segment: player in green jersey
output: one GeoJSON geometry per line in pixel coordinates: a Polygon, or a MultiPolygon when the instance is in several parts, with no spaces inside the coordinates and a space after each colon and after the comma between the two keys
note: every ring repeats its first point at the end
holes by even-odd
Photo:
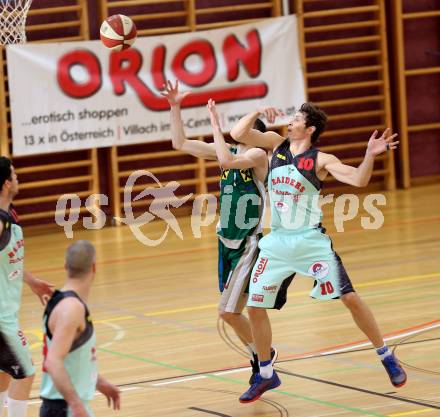
{"type": "Polygon", "coordinates": [[[120,390],[98,374],[96,360],[95,332],[88,308],[87,303],[96,268],[95,259],[96,255],[94,246],[89,241],[76,241],[67,248],[65,260],[65,267],[67,274],[67,279],[60,291],[56,290],[46,305],[43,321],[44,328],[43,365],[43,374],[40,391],[40,395],[43,401],[40,410],[40,417],[90,417],[94,416],[88,404],[93,398],[96,389],[106,397],[109,405],[113,404],[114,409],[120,409],[120,390]]]}
{"type": "Polygon", "coordinates": [[[24,245],[23,234],[15,211],[12,207],[12,200],[17,195],[19,187],[17,176],[11,160],[5,157],[0,157],[0,301],[0,417],[7,396],[8,412],[9,417],[25,417],[27,412],[27,404],[35,372],[29,350],[29,346],[25,336],[20,328],[18,317],[21,301],[23,281],[27,283],[35,294],[39,296],[41,301],[51,295],[53,286],[36,278],[24,269],[24,245]]]}
{"type": "Polygon", "coordinates": [[[317,204],[322,182],[329,173],[341,182],[359,187],[367,185],[372,173],[375,157],[388,150],[395,149],[398,143],[388,128],[379,138],[377,130],[371,135],[363,162],[356,168],[343,164],[336,156],[319,151],[314,145],[325,128],[327,118],[324,112],[310,103],[304,103],[288,125],[288,137],[284,138],[275,132],[261,133],[252,128],[254,121],[263,114],[271,124],[280,113],[275,108],[265,108],[247,115],[240,120],[231,132],[234,139],[249,145],[262,147],[273,152],[269,173],[269,192],[271,203],[271,232],[259,241],[260,254],[252,273],[249,292],[248,309],[252,330],[260,361],[260,372],[254,384],[240,398],[240,402],[247,403],[257,400],[265,391],[275,388],[281,383],[270,362],[270,348],[272,341],[272,332],[266,308],[280,309],[286,301],[286,292],[296,272],[311,277],[316,282],[310,296],[324,300],[339,298],[350,311],[356,324],[365,334],[374,346],[394,386],[399,387],[405,384],[407,375],[385,343],[372,312],[355,291],[339,257],[333,249],[331,240],[321,225],[322,212],[317,204]]]}
{"type": "MultiPolygon", "coordinates": [[[[249,277],[258,255],[258,242],[261,236],[263,215],[265,204],[265,182],[268,170],[268,162],[266,152],[260,149],[245,145],[218,145],[218,140],[214,143],[207,143],[196,140],[188,140],[185,135],[181,117],[180,104],[189,93],[179,93],[177,80],[174,85],[168,81],[163,94],[167,99],[171,108],[171,135],[174,148],[200,158],[219,161],[222,170],[220,184],[220,218],[217,228],[219,255],[218,260],[218,274],[221,297],[219,307],[219,316],[230,325],[249,352],[253,369],[250,381],[252,383],[259,370],[255,347],[249,321],[242,313],[247,301],[249,277]]],[[[214,138],[222,138],[219,126],[214,122],[214,138]]],[[[265,131],[264,123],[255,120],[252,127],[265,131]]],[[[275,362],[277,354],[276,349],[270,349],[271,362],[275,362]]]]}

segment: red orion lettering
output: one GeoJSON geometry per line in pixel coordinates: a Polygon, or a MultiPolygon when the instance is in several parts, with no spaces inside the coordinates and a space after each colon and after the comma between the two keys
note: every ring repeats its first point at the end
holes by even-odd
{"type": "MultiPolygon", "coordinates": [[[[201,87],[210,83],[216,74],[218,67],[217,59],[213,45],[208,40],[200,39],[195,39],[183,45],[172,57],[168,57],[166,47],[162,44],[155,47],[152,52],[150,73],[155,89],[161,90],[165,82],[165,65],[167,61],[171,69],[177,79],[192,87],[201,87]],[[196,70],[188,68],[185,64],[187,59],[193,55],[197,55],[202,63],[201,67],[196,70]]],[[[57,79],[60,89],[68,96],[79,99],[91,97],[101,89],[103,82],[103,73],[99,59],[91,51],[83,50],[74,50],[63,55],[58,62],[57,73],[57,79]],[[72,69],[76,66],[81,66],[89,76],[86,82],[80,82],[74,79],[72,75],[72,69]]],[[[142,104],[147,108],[157,111],[164,111],[170,109],[167,100],[153,91],[139,76],[143,63],[142,53],[135,48],[130,48],[120,52],[114,52],[109,55],[109,77],[113,87],[114,94],[123,95],[128,85],[135,91],[142,104]]],[[[223,42],[222,51],[223,59],[226,65],[226,75],[229,82],[234,82],[238,78],[241,65],[245,69],[250,78],[256,78],[261,72],[262,45],[257,29],[252,29],[246,34],[247,47],[241,44],[235,35],[227,35],[223,42]]],[[[210,97],[219,103],[224,102],[260,98],[267,94],[268,88],[264,82],[249,82],[220,89],[206,90],[200,93],[195,92],[186,98],[181,107],[185,108],[205,105],[210,97]]]]}
{"type": "Polygon", "coordinates": [[[258,265],[253,277],[253,281],[255,284],[258,280],[258,277],[263,273],[266,267],[268,260],[268,259],[264,257],[265,258],[261,258],[258,265]]]}
{"type": "Polygon", "coordinates": [[[273,178],[272,181],[272,185],[274,186],[278,184],[285,184],[290,185],[296,189],[300,192],[304,192],[305,188],[300,182],[295,181],[295,179],[289,177],[285,177],[283,176],[281,177],[273,178]]]}
{"type": "Polygon", "coordinates": [[[252,30],[246,34],[246,39],[250,48],[248,49],[239,42],[235,35],[230,35],[225,38],[223,45],[223,51],[227,68],[227,75],[228,81],[234,81],[238,78],[239,72],[239,61],[242,61],[250,77],[255,78],[260,74],[261,68],[261,60],[262,52],[261,41],[257,30],[252,30]]]}

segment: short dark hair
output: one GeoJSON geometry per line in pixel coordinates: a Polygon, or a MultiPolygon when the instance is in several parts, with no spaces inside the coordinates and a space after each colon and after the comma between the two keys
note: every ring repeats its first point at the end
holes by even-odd
{"type": "Polygon", "coordinates": [[[265,133],[267,129],[265,124],[261,119],[257,118],[254,123],[253,127],[254,129],[259,131],[263,133],[265,133]]]}
{"type": "Polygon", "coordinates": [[[4,156],[0,157],[0,189],[2,188],[6,180],[12,181],[12,161],[8,158],[4,156]]]}
{"type": "Polygon", "coordinates": [[[316,143],[318,141],[319,137],[326,127],[327,120],[327,116],[324,111],[312,103],[308,102],[301,105],[303,106],[298,110],[305,115],[305,127],[315,126],[315,130],[312,135],[311,138],[312,143],[316,143]]]}

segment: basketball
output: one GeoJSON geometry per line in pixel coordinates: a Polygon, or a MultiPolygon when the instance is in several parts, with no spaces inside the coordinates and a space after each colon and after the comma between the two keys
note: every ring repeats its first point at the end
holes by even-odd
{"type": "Polygon", "coordinates": [[[129,48],[135,42],[137,35],[137,30],[135,25],[131,18],[124,15],[118,14],[108,17],[102,24],[100,30],[100,38],[104,45],[108,48],[115,51],[120,51],[129,48]]]}

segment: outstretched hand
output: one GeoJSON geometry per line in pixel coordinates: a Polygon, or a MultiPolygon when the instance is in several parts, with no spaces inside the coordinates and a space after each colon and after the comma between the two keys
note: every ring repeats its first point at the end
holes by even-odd
{"type": "Polygon", "coordinates": [[[273,124],[276,118],[276,117],[286,115],[281,111],[273,107],[263,107],[259,109],[258,108],[259,113],[266,118],[269,124],[273,124]]]}
{"type": "Polygon", "coordinates": [[[176,106],[180,105],[180,104],[186,96],[190,94],[190,92],[189,91],[181,93],[179,92],[178,85],[178,80],[176,80],[174,86],[173,83],[169,80],[167,80],[166,84],[163,85],[164,92],[161,92],[161,95],[165,97],[168,101],[171,107],[172,106],[176,106]]]}
{"type": "Polygon", "coordinates": [[[375,130],[369,140],[367,147],[367,151],[371,156],[376,156],[388,150],[393,150],[397,148],[399,141],[393,141],[394,138],[397,137],[397,134],[391,134],[391,129],[387,128],[380,137],[377,137],[379,131],[375,130]]]}
{"type": "Polygon", "coordinates": [[[215,102],[213,99],[209,99],[208,102],[207,107],[210,114],[211,122],[212,127],[220,129],[220,126],[219,117],[216,109],[215,102]]]}

